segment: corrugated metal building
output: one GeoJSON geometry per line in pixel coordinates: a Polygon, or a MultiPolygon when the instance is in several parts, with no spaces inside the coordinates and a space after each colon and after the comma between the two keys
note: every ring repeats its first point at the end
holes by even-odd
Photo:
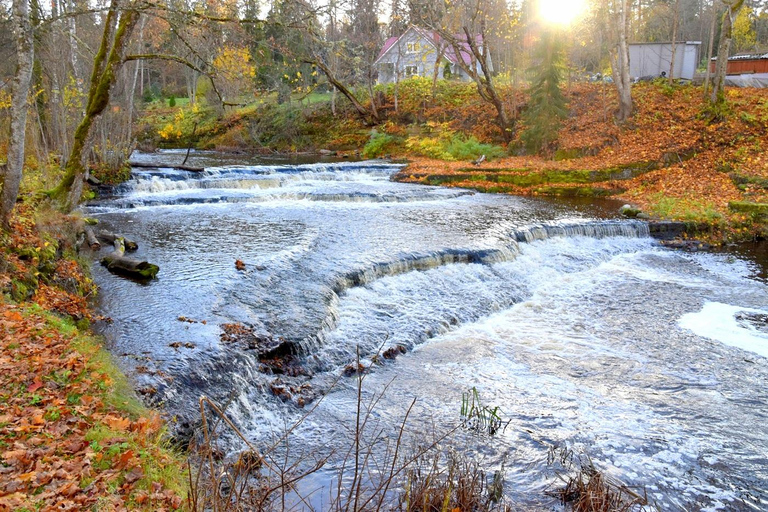
{"type": "MultiPolygon", "coordinates": [[[[756,54],[745,54],[729,57],[727,64],[726,71],[726,75],[749,74],[755,74],[768,73],[768,53],[760,53],[756,54]]],[[[710,63],[710,70],[713,74],[715,71],[717,57],[713,57],[710,63]]]]}
{"type": "MultiPolygon", "coordinates": [[[[634,78],[661,76],[662,72],[668,75],[670,71],[673,44],[669,42],[660,42],[656,43],[633,43],[629,44],[630,62],[630,76],[634,78]]],[[[675,43],[675,66],[673,78],[692,79],[698,66],[701,43],[700,41],[686,41],[675,43]]]]}

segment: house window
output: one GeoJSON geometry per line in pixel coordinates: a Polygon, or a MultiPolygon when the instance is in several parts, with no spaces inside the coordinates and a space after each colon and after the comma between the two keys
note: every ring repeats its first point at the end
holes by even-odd
{"type": "Polygon", "coordinates": [[[414,65],[407,65],[409,66],[405,66],[405,73],[406,77],[417,76],[418,76],[418,67],[414,65]]]}
{"type": "Polygon", "coordinates": [[[407,53],[416,53],[418,52],[420,48],[420,44],[417,42],[413,42],[415,43],[407,43],[406,48],[407,53]]]}

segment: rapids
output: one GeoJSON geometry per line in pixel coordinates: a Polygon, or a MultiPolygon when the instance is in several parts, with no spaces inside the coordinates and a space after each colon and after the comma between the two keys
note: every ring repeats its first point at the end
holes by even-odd
{"type": "MultiPolygon", "coordinates": [[[[116,277],[95,265],[93,274],[100,287],[100,311],[114,321],[98,326],[119,362],[149,399],[177,418],[180,431],[195,423],[197,398],[203,394],[228,404],[231,416],[255,443],[264,443],[303,415],[296,396],[285,402],[271,392],[276,386],[312,391],[299,398],[318,407],[294,432],[303,451],[317,453],[342,446],[356,407],[355,379],[341,376],[358,357],[373,370],[366,376],[365,397],[387,390],[375,409],[376,425],[393,436],[411,400],[417,399],[409,424],[419,433],[457,423],[462,393],[475,386],[485,403],[498,405],[509,425],[491,441],[464,433],[458,445],[494,469],[505,463],[507,497],[518,506],[552,508],[543,492],[552,478],[546,463],[553,446],[590,454],[596,465],[630,485],[644,487],[650,499],[662,510],[768,510],[768,328],[760,322],[768,313],[768,289],[753,261],[730,254],[685,253],[666,250],[650,237],[646,223],[612,218],[618,206],[609,202],[583,205],[395,183],[388,177],[401,166],[384,162],[262,162],[210,153],[194,153],[192,164],[207,167],[198,173],[162,167],[183,157],[174,151],[133,157],[158,168],[135,170],[131,181],[86,208],[103,225],[138,242],[140,256],[160,266],[158,280],[143,284],[116,277]],[[245,323],[259,339],[281,340],[292,350],[303,371],[289,375],[266,374],[254,350],[221,341],[223,324],[245,323]],[[375,355],[395,346],[408,349],[395,360],[382,360],[375,355]],[[235,270],[237,259],[244,261],[245,271],[235,270]]],[[[305,485],[327,486],[334,474],[330,468],[305,485]]]]}

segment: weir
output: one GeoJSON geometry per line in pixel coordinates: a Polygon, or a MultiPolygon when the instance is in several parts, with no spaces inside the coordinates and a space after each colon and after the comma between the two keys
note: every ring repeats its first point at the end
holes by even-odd
{"type": "MultiPolygon", "coordinates": [[[[719,314],[764,314],[767,285],[750,279],[751,265],[730,256],[670,252],[653,239],[677,233],[683,226],[617,219],[618,203],[581,205],[389,182],[389,175],[401,166],[379,162],[350,162],[292,165],[252,162],[218,165],[213,154],[205,154],[207,170],[197,173],[162,168],[162,155],[137,157],[145,164],[157,159],[158,168],[134,172],[134,180],[88,208],[106,227],[139,242],[139,256],[162,267],[157,280],[143,285],[113,276],[97,266],[93,275],[100,287],[100,310],[114,321],[99,327],[112,351],[148,399],[178,419],[176,432],[188,435],[197,424],[197,400],[201,394],[227,406],[229,416],[256,443],[268,443],[276,432],[302,417],[309,403],[319,406],[295,433],[294,444],[320,455],[330,448],[341,453],[356,399],[352,380],[342,376],[360,355],[371,394],[388,387],[393,395],[382,398],[375,416],[385,432],[398,431],[403,405],[417,398],[414,429],[424,432],[455,419],[461,394],[475,386],[487,404],[498,406],[512,423],[491,445],[476,448],[498,466],[503,458],[512,469],[506,489],[531,508],[522,496],[540,496],[541,474],[520,468],[545,464],[551,443],[588,447],[589,454],[630,485],[654,485],[651,497],[665,510],[758,508],[768,501],[768,454],[753,452],[768,436],[761,414],[768,404],[759,384],[768,380],[766,359],[730,341],[752,325],[734,318],[726,334],[686,328],[717,303],[719,314]],[[382,357],[388,348],[397,360],[382,357]],[[246,332],[242,339],[225,333],[246,332]],[[331,391],[321,403],[315,398],[331,391]]],[[[767,334],[756,330],[748,339],[761,341],[767,334]]]]}

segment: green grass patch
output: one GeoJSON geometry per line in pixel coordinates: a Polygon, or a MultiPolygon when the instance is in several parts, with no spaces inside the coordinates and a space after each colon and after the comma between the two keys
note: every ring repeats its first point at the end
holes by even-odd
{"type": "Polygon", "coordinates": [[[662,193],[651,196],[651,202],[648,209],[651,214],[660,218],[678,220],[696,223],[705,223],[709,225],[719,224],[723,220],[723,216],[717,209],[713,203],[691,198],[679,198],[666,196],[662,193]]]}
{"type": "MultiPolygon", "coordinates": [[[[186,462],[184,456],[171,448],[164,428],[150,433],[115,429],[103,423],[96,423],[85,433],[85,439],[97,453],[102,452],[101,458],[97,463],[98,468],[107,469],[117,462],[121,454],[130,449],[140,459],[143,476],[136,484],[135,489],[151,491],[153,482],[160,482],[164,488],[172,490],[182,497],[186,496],[187,490],[186,462]]],[[[85,372],[77,376],[62,370],[49,374],[48,379],[63,383],[81,378],[86,374],[104,374],[103,385],[94,386],[89,393],[99,397],[111,412],[134,421],[150,417],[150,411],[140,402],[127,378],[115,364],[110,354],[103,347],[101,338],[88,333],[80,332],[72,321],[50,313],[35,304],[25,307],[24,315],[34,314],[43,318],[47,328],[53,329],[72,339],[69,347],[87,357],[88,361],[85,372]]],[[[77,393],[70,393],[66,400],[69,405],[80,404],[82,396],[77,393]]],[[[45,414],[49,420],[57,420],[58,411],[47,410],[45,414]]]]}

